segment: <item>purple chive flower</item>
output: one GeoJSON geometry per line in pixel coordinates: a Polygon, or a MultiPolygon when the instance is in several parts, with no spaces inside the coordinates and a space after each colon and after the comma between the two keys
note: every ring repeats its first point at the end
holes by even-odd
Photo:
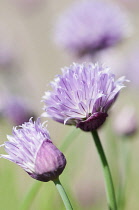
{"type": "Polygon", "coordinates": [[[93,54],[98,51],[114,45],[119,42],[128,35],[128,26],[126,17],[119,7],[114,4],[104,2],[100,1],[94,1],[96,2],[91,1],[86,1],[78,2],[74,3],[72,7],[67,10],[61,17],[57,23],[55,37],[56,35],[56,41],[59,45],[73,53],[78,56],[83,56],[87,54],[93,54]]]}
{"type": "Polygon", "coordinates": [[[123,83],[125,80],[124,76],[115,81],[115,76],[110,72],[109,68],[95,64],[89,63],[91,64],[74,64],[69,67],[65,67],[62,71],[63,75],[55,77],[55,81],[51,83],[53,90],[52,92],[45,92],[43,99],[45,104],[44,109],[45,111],[44,116],[50,117],[59,122],[70,125],[75,125],[85,131],[89,131],[94,130],[98,128],[103,124],[105,120],[108,115],[107,113],[112,104],[114,103],[118,95],[121,88],[124,87],[123,83]]]}
{"type": "Polygon", "coordinates": [[[5,142],[3,146],[4,146],[6,151],[9,155],[1,155],[1,157],[9,160],[17,164],[23,168],[32,178],[45,182],[56,179],[62,172],[64,169],[66,164],[66,160],[64,156],[54,145],[50,139],[50,138],[49,134],[47,130],[40,121],[40,117],[34,123],[30,118],[29,122],[23,123],[19,130],[17,127],[13,128],[13,135],[11,136],[8,135],[7,137],[9,141],[5,142]]]}

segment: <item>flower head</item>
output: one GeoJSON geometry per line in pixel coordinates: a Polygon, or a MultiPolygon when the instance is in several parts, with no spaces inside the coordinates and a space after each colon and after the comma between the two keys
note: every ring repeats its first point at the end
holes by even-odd
{"type": "Polygon", "coordinates": [[[52,180],[56,178],[61,174],[64,169],[66,164],[66,160],[63,154],[55,147],[50,139],[50,138],[49,134],[47,130],[41,123],[39,117],[36,122],[33,122],[30,118],[29,122],[23,123],[19,130],[17,127],[13,128],[13,135],[11,136],[8,135],[7,137],[9,141],[5,142],[3,146],[4,146],[6,151],[9,155],[2,155],[0,156],[11,161],[17,164],[23,168],[32,178],[42,181],[46,182],[50,180],[52,180]]]}
{"type": "Polygon", "coordinates": [[[44,116],[50,117],[59,122],[71,125],[75,125],[85,131],[89,131],[94,130],[101,126],[104,122],[107,116],[108,116],[107,111],[115,101],[118,95],[121,88],[124,87],[123,83],[125,80],[124,76],[115,81],[115,76],[110,72],[109,68],[104,67],[97,64],[81,64],[74,64],[69,67],[62,68],[63,75],[57,76],[52,84],[53,92],[46,92],[43,98],[45,104],[44,109],[45,111],[44,116]]]}
{"type": "Polygon", "coordinates": [[[62,15],[57,24],[55,36],[56,36],[56,41],[59,45],[73,53],[79,56],[82,56],[88,54],[93,54],[98,51],[105,48],[112,46],[120,41],[127,36],[128,32],[127,21],[125,15],[118,6],[108,3],[100,1],[93,1],[89,0],[87,1],[77,2],[62,15]]]}

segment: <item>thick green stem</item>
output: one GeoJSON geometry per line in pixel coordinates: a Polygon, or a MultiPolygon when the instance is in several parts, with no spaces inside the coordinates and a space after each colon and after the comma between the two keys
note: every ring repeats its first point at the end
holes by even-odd
{"type": "Polygon", "coordinates": [[[117,210],[116,199],[114,189],[112,178],[108,163],[102,146],[97,131],[92,131],[92,136],[93,136],[96,147],[101,161],[104,175],[105,182],[105,186],[106,190],[107,199],[109,210],[117,210]]]}
{"type": "Polygon", "coordinates": [[[60,181],[57,177],[57,179],[53,181],[62,199],[65,206],[65,209],[68,210],[73,210],[72,206],[64,189],[61,183],[60,182],[60,181]]]}

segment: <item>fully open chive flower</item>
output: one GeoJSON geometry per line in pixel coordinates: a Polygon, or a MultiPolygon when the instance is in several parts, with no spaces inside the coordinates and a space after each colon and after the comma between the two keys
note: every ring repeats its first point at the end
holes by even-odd
{"type": "Polygon", "coordinates": [[[89,54],[93,54],[98,51],[114,45],[119,42],[128,35],[129,30],[127,18],[123,11],[119,7],[114,4],[109,3],[100,1],[95,1],[87,0],[89,1],[76,2],[60,17],[58,22],[56,26],[55,38],[58,45],[72,53],[80,57],[89,54]]]}
{"type": "Polygon", "coordinates": [[[45,92],[45,95],[43,96],[43,100],[45,104],[44,108],[45,112],[42,116],[50,117],[59,122],[70,125],[75,125],[85,131],[90,131],[95,130],[103,124],[105,120],[108,115],[107,113],[112,104],[114,103],[122,87],[124,87],[123,82],[125,81],[125,77],[122,77],[115,81],[115,75],[111,73],[109,68],[95,64],[95,65],[91,63],[87,64],[74,64],[69,67],[65,67],[62,71],[63,74],[56,77],[54,81],[51,83],[53,90],[52,92],[45,92]]]}
{"type": "Polygon", "coordinates": [[[5,151],[9,154],[7,155],[1,155],[0,157],[7,159],[17,164],[23,168],[32,178],[45,182],[56,179],[61,174],[64,169],[66,164],[66,160],[64,156],[54,145],[50,139],[50,138],[49,134],[47,130],[40,121],[40,117],[34,123],[32,119],[31,119],[27,122],[23,124],[19,128],[21,129],[18,129],[18,127],[13,128],[13,135],[11,136],[8,135],[7,137],[9,141],[5,142],[3,146],[5,147],[5,151]]]}

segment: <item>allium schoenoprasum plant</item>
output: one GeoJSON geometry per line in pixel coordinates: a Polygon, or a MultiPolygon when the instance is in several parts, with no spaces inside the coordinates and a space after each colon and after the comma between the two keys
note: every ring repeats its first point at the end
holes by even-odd
{"type": "Polygon", "coordinates": [[[85,131],[91,132],[95,142],[100,158],[103,168],[105,180],[107,199],[109,209],[116,210],[117,208],[116,200],[113,183],[108,163],[100,140],[98,135],[97,130],[105,121],[108,116],[108,111],[113,104],[117,98],[122,88],[125,87],[124,82],[127,81],[124,76],[115,81],[115,75],[111,73],[110,69],[102,65],[89,63],[78,64],[74,63],[70,66],[62,69],[62,74],[55,77],[54,81],[51,83],[52,91],[46,91],[43,97],[44,104],[44,111],[43,116],[50,117],[54,120],[61,123],[69,125],[73,125],[82,130],[85,131]]]}
{"type": "MultiPolygon", "coordinates": [[[[1,155],[0,157],[3,158],[7,159],[15,163],[20,166],[33,178],[40,181],[44,182],[53,181],[55,184],[61,196],[66,208],[68,209],[72,209],[72,207],[68,198],[59,180],[59,176],[63,171],[66,165],[66,161],[65,157],[61,151],[53,144],[50,138],[48,130],[46,128],[44,123],[42,124],[40,120],[40,118],[39,118],[35,121],[34,122],[31,118],[28,123],[27,121],[21,126],[13,128],[13,132],[12,135],[8,135],[7,137],[9,141],[7,141],[2,145],[0,146],[4,146],[5,150],[8,154],[9,155],[1,155]]],[[[22,208],[23,210],[23,205],[22,208]]]]}

